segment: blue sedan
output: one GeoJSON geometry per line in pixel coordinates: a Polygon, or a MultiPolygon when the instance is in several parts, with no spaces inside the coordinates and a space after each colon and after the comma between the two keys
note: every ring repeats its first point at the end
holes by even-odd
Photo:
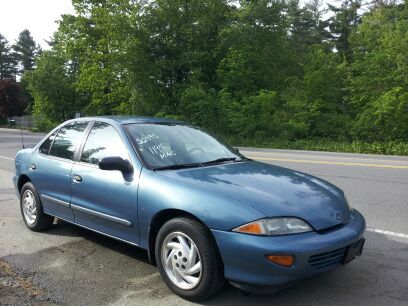
{"type": "Polygon", "coordinates": [[[247,159],[235,149],[228,146],[199,128],[175,120],[143,117],[91,117],[67,121],[53,130],[35,148],[19,150],[16,157],[14,183],[19,195],[23,220],[30,230],[41,231],[51,227],[55,217],[146,250],[152,263],[156,264],[164,281],[173,292],[186,299],[194,301],[204,300],[218,292],[227,280],[235,286],[248,291],[269,291],[310,276],[316,275],[348,262],[361,254],[364,242],[365,220],[357,210],[350,207],[342,190],[323,180],[304,173],[247,159]]]}

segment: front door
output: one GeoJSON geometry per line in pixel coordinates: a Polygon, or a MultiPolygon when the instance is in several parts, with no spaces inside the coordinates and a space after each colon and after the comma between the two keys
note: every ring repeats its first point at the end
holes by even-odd
{"type": "Polygon", "coordinates": [[[85,143],[78,162],[74,164],[71,177],[72,181],[72,190],[71,205],[75,218],[75,223],[89,228],[138,245],[137,202],[138,182],[140,169],[135,167],[132,175],[125,176],[119,171],[108,171],[99,169],[98,165],[100,160],[105,157],[109,157],[118,156],[124,159],[130,160],[127,150],[120,136],[114,127],[106,123],[97,121],[94,124],[85,143]]]}

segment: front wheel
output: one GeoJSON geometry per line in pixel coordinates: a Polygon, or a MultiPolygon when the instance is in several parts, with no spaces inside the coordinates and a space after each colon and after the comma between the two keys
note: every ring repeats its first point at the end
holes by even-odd
{"type": "Polygon", "coordinates": [[[225,281],[223,274],[223,265],[216,245],[208,229],[200,223],[190,218],[175,218],[165,223],[159,232],[156,240],[155,253],[157,264],[162,277],[169,288],[174,292],[183,298],[193,301],[202,301],[216,294],[222,287],[225,281]]]}

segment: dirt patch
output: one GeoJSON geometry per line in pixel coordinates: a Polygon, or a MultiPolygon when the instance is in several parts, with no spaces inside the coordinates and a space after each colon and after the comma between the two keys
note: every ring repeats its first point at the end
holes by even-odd
{"type": "Polygon", "coordinates": [[[50,302],[46,292],[37,286],[30,280],[30,276],[26,276],[22,275],[15,270],[7,261],[0,259],[0,305],[21,305],[25,304],[36,305],[55,305],[54,303],[50,302]]]}

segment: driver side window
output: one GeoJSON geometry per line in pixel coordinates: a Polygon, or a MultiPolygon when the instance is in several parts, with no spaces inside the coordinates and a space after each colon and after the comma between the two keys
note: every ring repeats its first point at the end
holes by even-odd
{"type": "Polygon", "coordinates": [[[93,164],[98,165],[102,158],[107,157],[119,156],[125,159],[129,159],[127,151],[119,135],[114,128],[110,125],[106,123],[102,122],[96,122],[93,127],[86,141],[82,154],[81,158],[81,162],[89,163],[93,164]]]}

